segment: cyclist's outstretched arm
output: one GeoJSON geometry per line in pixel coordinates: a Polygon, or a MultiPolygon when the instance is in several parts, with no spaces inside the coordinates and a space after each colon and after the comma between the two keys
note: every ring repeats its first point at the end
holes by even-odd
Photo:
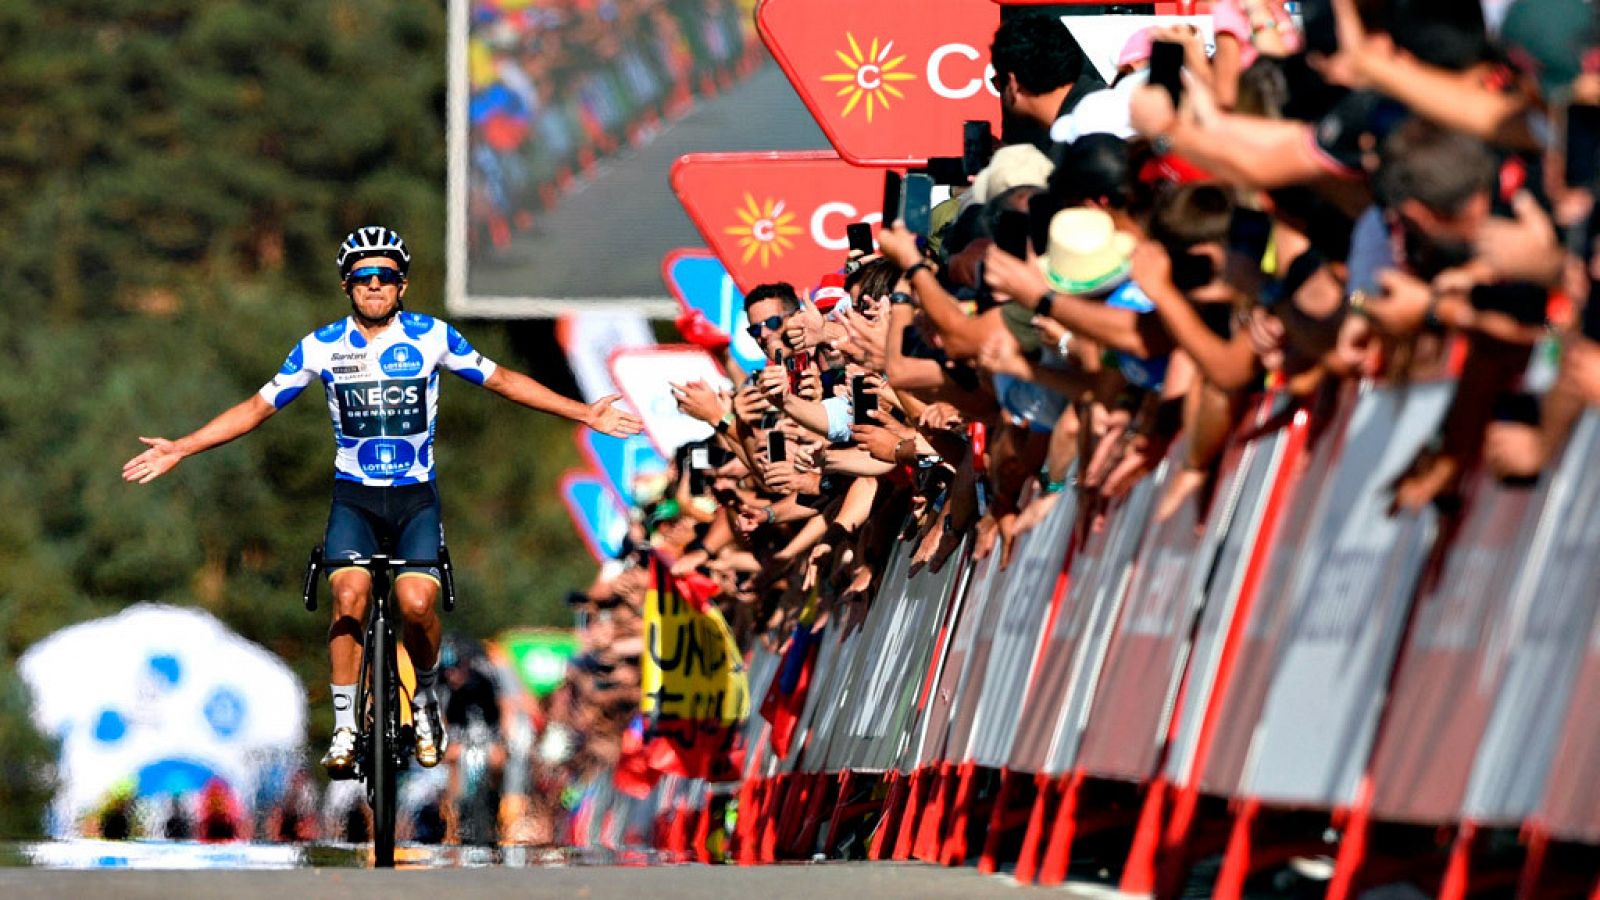
{"type": "Polygon", "coordinates": [[[613,406],[621,395],[611,395],[588,405],[566,397],[548,388],[533,378],[499,365],[483,383],[484,387],[514,402],[532,409],[565,417],[612,436],[623,437],[638,434],[642,429],[642,422],[638,417],[613,406]]]}
{"type": "Polygon", "coordinates": [[[276,412],[276,407],[258,394],[228,409],[194,432],[175,441],[157,437],[142,437],[138,439],[150,448],[130,460],[123,467],[122,476],[125,481],[144,484],[154,480],[173,468],[184,458],[225,443],[243,435],[257,427],[276,412]]]}

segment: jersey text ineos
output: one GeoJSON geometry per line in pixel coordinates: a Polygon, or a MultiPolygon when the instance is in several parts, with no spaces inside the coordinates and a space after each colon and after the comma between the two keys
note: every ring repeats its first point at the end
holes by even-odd
{"type": "Polygon", "coordinates": [[[476,351],[454,327],[424,314],[401,312],[390,326],[368,341],[349,318],[328,325],[302,339],[289,354],[278,374],[260,390],[260,396],[281,410],[316,379],[324,385],[336,442],[336,477],[373,486],[392,486],[425,482],[433,479],[433,441],[439,392],[438,369],[442,367],[480,386],[495,371],[496,365],[476,351]]]}

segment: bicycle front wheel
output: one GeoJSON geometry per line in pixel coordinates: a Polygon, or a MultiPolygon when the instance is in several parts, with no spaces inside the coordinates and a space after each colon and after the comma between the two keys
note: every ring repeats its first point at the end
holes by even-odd
{"type": "Polygon", "coordinates": [[[397,746],[399,727],[398,693],[393,662],[395,656],[392,633],[385,622],[379,621],[372,630],[371,643],[367,651],[373,712],[369,742],[368,790],[373,816],[374,866],[387,868],[394,866],[397,746]]]}

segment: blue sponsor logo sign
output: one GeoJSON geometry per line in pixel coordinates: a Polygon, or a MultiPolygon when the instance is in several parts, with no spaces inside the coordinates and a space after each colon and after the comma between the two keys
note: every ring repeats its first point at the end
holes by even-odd
{"type": "Polygon", "coordinates": [[[713,325],[732,336],[731,351],[739,366],[747,372],[758,371],[767,364],[763,351],[747,332],[748,322],[743,306],[743,297],[723,263],[708,251],[676,251],[668,257],[663,268],[664,278],[669,288],[683,307],[700,311],[713,325]]]}
{"type": "Polygon", "coordinates": [[[573,472],[563,477],[561,484],[561,492],[575,526],[596,558],[601,561],[615,559],[621,552],[629,523],[627,512],[605,481],[591,474],[573,472]]]}
{"type": "Polygon", "coordinates": [[[612,437],[586,428],[579,428],[579,446],[625,507],[633,502],[635,480],[664,472],[667,468],[667,462],[644,434],[623,438],[612,437]]]}

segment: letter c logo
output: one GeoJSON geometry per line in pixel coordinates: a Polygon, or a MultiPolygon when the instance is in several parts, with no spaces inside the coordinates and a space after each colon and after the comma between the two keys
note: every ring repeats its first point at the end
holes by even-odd
{"type": "Polygon", "coordinates": [[[861,216],[853,205],[838,201],[821,204],[811,217],[810,228],[812,238],[817,245],[828,250],[845,250],[850,246],[845,229],[827,221],[835,217],[843,217],[847,224],[851,222],[875,223],[882,221],[882,213],[876,212],[861,216]]]}
{"type": "Polygon", "coordinates": [[[931,90],[940,97],[953,100],[963,100],[974,96],[986,88],[992,96],[999,96],[989,81],[993,73],[993,66],[986,65],[983,77],[973,77],[959,85],[953,85],[944,79],[943,68],[946,59],[952,56],[959,56],[971,61],[978,61],[983,57],[978,50],[966,44],[952,43],[937,48],[928,59],[926,77],[931,90]]]}

